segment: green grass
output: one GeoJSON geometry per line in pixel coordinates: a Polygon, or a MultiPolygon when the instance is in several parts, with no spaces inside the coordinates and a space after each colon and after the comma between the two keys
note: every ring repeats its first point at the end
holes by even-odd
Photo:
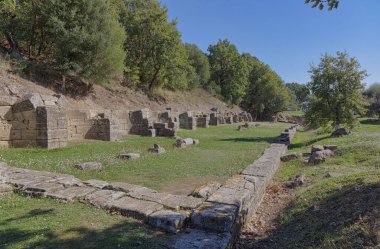
{"type": "Polygon", "coordinates": [[[288,124],[278,124],[262,123],[259,127],[238,132],[237,125],[226,125],[193,131],[185,130],[180,130],[178,134],[181,137],[192,137],[200,140],[200,144],[183,149],[173,148],[174,138],[155,138],[136,136],[128,136],[125,140],[118,142],[89,141],[84,143],[71,145],[65,148],[50,150],[30,148],[16,149],[0,149],[0,161],[4,161],[11,166],[39,170],[71,174],[81,179],[100,179],[110,181],[119,181],[137,184],[160,190],[175,191],[182,191],[187,192],[191,191],[199,184],[209,180],[221,180],[237,173],[255,160],[262,152],[280,133],[288,124]],[[105,168],[101,171],[79,171],[72,166],[77,163],[90,161],[101,162],[105,168]],[[141,158],[136,161],[124,161],[117,159],[117,155],[122,151],[135,152],[141,152],[141,158]],[[155,142],[167,149],[167,154],[152,154],[147,151],[155,142]]]}
{"type": "Polygon", "coordinates": [[[331,138],[328,134],[318,130],[299,131],[292,143],[290,153],[310,152],[311,144],[337,144],[339,149],[335,156],[328,159],[322,164],[315,166],[310,166],[299,160],[283,163],[276,175],[277,179],[284,181],[293,176],[302,173],[310,180],[309,185],[296,189],[296,198],[282,214],[280,226],[270,235],[267,241],[270,249],[272,241],[277,241],[276,248],[377,248],[376,245],[380,244],[380,124],[362,119],[362,124],[356,129],[352,135],[339,138],[331,138]],[[326,172],[331,172],[336,175],[331,178],[325,178],[326,172]]]}
{"type": "Polygon", "coordinates": [[[302,111],[286,111],[282,113],[286,114],[284,115],[295,116],[304,116],[305,113],[302,111]]]}
{"type": "Polygon", "coordinates": [[[49,199],[26,198],[26,197],[13,194],[0,200],[0,248],[5,249],[37,248],[41,249],[76,248],[89,248],[93,249],[97,248],[101,249],[108,248],[132,248],[149,249],[161,248],[166,238],[161,233],[150,230],[145,226],[135,220],[126,218],[118,215],[113,216],[102,210],[86,205],[78,203],[70,204],[59,202],[49,199]]]}

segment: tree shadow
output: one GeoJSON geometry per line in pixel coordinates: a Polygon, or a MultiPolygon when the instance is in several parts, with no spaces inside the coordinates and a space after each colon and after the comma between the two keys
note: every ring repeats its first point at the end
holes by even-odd
{"type": "Polygon", "coordinates": [[[367,119],[365,120],[360,120],[360,123],[363,124],[376,125],[380,125],[380,119],[367,119]]]}
{"type": "MultiPolygon", "coordinates": [[[[55,249],[60,248],[92,248],[90,249],[119,248],[157,249],[166,248],[164,234],[149,230],[148,226],[139,222],[131,220],[125,220],[116,224],[101,230],[93,228],[89,228],[84,226],[68,229],[64,231],[54,231],[49,228],[40,229],[33,227],[31,228],[27,227],[23,229],[11,227],[21,220],[36,217],[42,215],[50,214],[55,211],[51,209],[43,210],[37,209],[31,211],[26,214],[16,218],[7,219],[0,224],[0,248],[8,248],[12,247],[23,248],[55,249]]],[[[50,221],[46,219],[47,224],[50,221]]]]}
{"type": "Polygon", "coordinates": [[[220,139],[217,141],[230,142],[253,142],[251,143],[259,142],[274,143],[279,141],[279,137],[239,137],[235,138],[220,139]]]}
{"type": "MultiPolygon", "coordinates": [[[[254,249],[287,248],[373,248],[380,243],[380,183],[374,184],[361,184],[359,183],[346,186],[340,190],[334,191],[326,198],[311,206],[302,212],[293,214],[288,221],[281,225],[266,238],[252,243],[248,239],[243,243],[249,245],[246,248],[254,249]]],[[[292,202],[284,212],[289,214],[290,209],[295,207],[292,202]]]]}
{"type": "Polygon", "coordinates": [[[305,147],[309,146],[313,144],[329,138],[330,138],[330,135],[325,135],[327,136],[320,137],[303,142],[298,143],[294,143],[290,144],[289,149],[296,149],[305,147]]]}

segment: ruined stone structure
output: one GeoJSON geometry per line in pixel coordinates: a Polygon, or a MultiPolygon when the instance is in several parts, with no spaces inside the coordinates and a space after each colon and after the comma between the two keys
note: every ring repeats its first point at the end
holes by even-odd
{"type": "Polygon", "coordinates": [[[123,110],[92,110],[68,109],[65,97],[61,95],[47,96],[41,95],[37,93],[32,93],[23,97],[15,103],[13,103],[5,97],[0,97],[0,147],[24,147],[29,146],[47,148],[58,148],[66,146],[68,141],[79,141],[85,139],[90,139],[108,141],[116,141],[130,134],[149,136],[175,137],[178,129],[187,129],[194,130],[198,128],[207,128],[211,125],[228,124],[243,122],[252,122],[252,116],[245,112],[239,114],[227,112],[222,114],[215,109],[210,114],[191,111],[180,113],[173,111],[169,108],[161,112],[153,112],[147,108],[135,111],[123,110]]]}

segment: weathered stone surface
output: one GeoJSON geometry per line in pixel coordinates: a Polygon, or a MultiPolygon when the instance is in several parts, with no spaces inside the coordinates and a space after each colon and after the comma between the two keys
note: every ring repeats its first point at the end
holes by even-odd
{"type": "Polygon", "coordinates": [[[118,155],[118,158],[124,160],[136,160],[140,158],[140,154],[138,153],[122,153],[118,155]]]}
{"type": "Polygon", "coordinates": [[[91,204],[99,208],[108,209],[112,208],[111,207],[110,203],[125,196],[126,194],[125,192],[108,190],[100,190],[96,191],[86,195],[82,200],[82,202],[86,202],[91,204]]]}
{"type": "Polygon", "coordinates": [[[166,206],[167,207],[178,210],[179,209],[184,209],[188,210],[189,209],[193,209],[201,205],[203,201],[202,199],[189,196],[173,195],[168,194],[162,201],[162,204],[166,206]]]}
{"type": "Polygon", "coordinates": [[[250,200],[252,196],[253,190],[251,191],[247,189],[232,188],[228,188],[223,186],[217,190],[214,194],[209,197],[207,201],[212,202],[234,205],[239,208],[241,207],[250,200]]]}
{"type": "Polygon", "coordinates": [[[32,182],[34,183],[30,183],[20,189],[19,191],[23,193],[35,196],[44,196],[48,193],[54,192],[57,191],[62,190],[64,189],[63,185],[54,183],[50,183],[32,182]]]}
{"type": "Polygon", "coordinates": [[[81,186],[83,187],[71,187],[63,189],[58,191],[48,192],[44,195],[47,197],[48,197],[52,198],[69,202],[73,202],[75,200],[83,197],[95,191],[97,189],[90,187],[85,187],[81,186]]]}
{"type": "Polygon", "coordinates": [[[287,154],[289,155],[285,155],[281,157],[281,161],[283,162],[287,162],[298,158],[298,155],[296,154],[287,154]]]}
{"type": "Polygon", "coordinates": [[[86,162],[84,163],[76,164],[75,167],[76,168],[80,170],[101,170],[103,167],[101,163],[95,162],[86,162]]]}
{"type": "Polygon", "coordinates": [[[192,196],[200,198],[207,198],[212,195],[215,191],[221,187],[221,184],[217,182],[211,182],[197,188],[193,191],[192,196]]]}
{"type": "Polygon", "coordinates": [[[313,165],[321,163],[325,161],[327,157],[331,156],[334,153],[330,150],[324,150],[320,151],[317,151],[313,152],[308,161],[308,163],[313,165]]]}
{"type": "Polygon", "coordinates": [[[13,113],[28,111],[34,110],[39,106],[43,106],[44,104],[40,94],[36,93],[31,93],[29,94],[28,94],[23,97],[14,104],[12,108],[13,113]]]}
{"type": "Polygon", "coordinates": [[[294,188],[302,185],[305,184],[306,180],[306,176],[303,174],[299,174],[301,175],[297,175],[289,179],[290,180],[285,183],[286,188],[287,187],[290,188],[294,188]]]}
{"type": "Polygon", "coordinates": [[[105,181],[93,179],[89,180],[86,181],[82,183],[84,183],[84,184],[89,186],[92,187],[100,189],[103,189],[109,186],[109,183],[105,181]]]}
{"type": "Polygon", "coordinates": [[[235,220],[238,214],[238,209],[236,206],[232,205],[223,204],[207,202],[204,202],[199,208],[195,210],[191,217],[191,223],[196,227],[218,232],[230,232],[233,228],[235,220]]]}
{"type": "Polygon", "coordinates": [[[167,232],[173,233],[177,233],[184,225],[188,215],[184,214],[185,213],[176,212],[169,210],[160,210],[149,215],[149,217],[148,221],[151,226],[161,229],[167,232]]]}
{"type": "Polygon", "coordinates": [[[152,153],[154,153],[161,154],[166,152],[166,150],[164,148],[157,144],[154,144],[153,147],[149,148],[149,150],[148,151],[152,153]]]}
{"type": "Polygon", "coordinates": [[[0,182],[0,198],[12,193],[13,193],[13,187],[10,185],[3,183],[0,182]]]}
{"type": "Polygon", "coordinates": [[[200,143],[201,142],[197,139],[193,139],[193,144],[196,145],[200,143]]]}
{"type": "Polygon", "coordinates": [[[228,248],[232,240],[232,237],[230,233],[217,233],[201,230],[194,229],[190,229],[173,236],[170,240],[167,247],[171,249],[223,249],[228,248]]]}
{"type": "Polygon", "coordinates": [[[131,184],[122,182],[112,182],[105,188],[112,190],[118,191],[129,192],[134,191],[142,188],[145,188],[138,185],[131,184]]]}
{"type": "Polygon", "coordinates": [[[323,151],[324,150],[324,146],[320,145],[313,145],[311,149],[311,153],[318,151],[323,151]]]}
{"type": "Polygon", "coordinates": [[[146,220],[150,214],[159,210],[163,209],[163,205],[153,202],[135,199],[130,197],[123,197],[119,199],[111,202],[109,205],[110,210],[120,212],[122,215],[132,217],[143,220],[146,220]]]}

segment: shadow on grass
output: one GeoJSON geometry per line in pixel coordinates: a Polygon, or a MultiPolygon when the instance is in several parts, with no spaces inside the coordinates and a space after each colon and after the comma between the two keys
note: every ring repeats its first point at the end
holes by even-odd
{"type": "Polygon", "coordinates": [[[264,142],[271,143],[276,142],[278,141],[278,137],[251,137],[253,138],[245,137],[240,137],[236,138],[221,139],[218,141],[231,142],[253,142],[251,143],[260,142],[264,142]]]}
{"type": "Polygon", "coordinates": [[[34,217],[41,215],[45,215],[50,214],[54,212],[54,209],[43,209],[45,210],[39,209],[35,209],[28,212],[28,213],[22,216],[8,219],[1,222],[0,221],[0,225],[5,225],[11,222],[17,221],[34,217]]]}
{"type": "Polygon", "coordinates": [[[363,124],[376,125],[380,125],[380,119],[367,119],[365,120],[360,120],[360,123],[363,124]]]}
{"type": "MultiPolygon", "coordinates": [[[[317,203],[304,211],[297,214],[293,214],[287,222],[281,225],[275,230],[265,239],[255,242],[247,247],[251,249],[288,248],[374,248],[380,243],[380,183],[375,184],[352,184],[332,193],[326,198],[322,199],[317,203]]],[[[287,213],[294,203],[284,212],[287,213]]],[[[245,244],[250,244],[249,239],[245,244]]]]}
{"type": "Polygon", "coordinates": [[[329,138],[330,138],[330,135],[326,135],[326,136],[321,137],[306,141],[305,142],[295,143],[290,144],[290,149],[296,149],[305,147],[309,146],[313,144],[329,138]]]}
{"type": "MultiPolygon", "coordinates": [[[[65,248],[69,249],[82,248],[100,249],[109,248],[121,248],[156,249],[167,248],[163,239],[153,232],[149,235],[146,234],[150,232],[141,223],[130,221],[124,221],[102,230],[83,227],[79,227],[59,232],[53,231],[49,228],[39,229],[31,229],[27,228],[23,229],[10,227],[6,228],[4,223],[0,224],[3,228],[0,229],[0,248],[6,248],[10,247],[21,248],[31,248],[48,249],[65,248]]],[[[13,219],[9,219],[4,222],[9,226],[12,226],[14,222],[51,213],[51,210],[33,210],[27,214],[13,219]]],[[[49,222],[47,218],[45,222],[49,222]]]]}

